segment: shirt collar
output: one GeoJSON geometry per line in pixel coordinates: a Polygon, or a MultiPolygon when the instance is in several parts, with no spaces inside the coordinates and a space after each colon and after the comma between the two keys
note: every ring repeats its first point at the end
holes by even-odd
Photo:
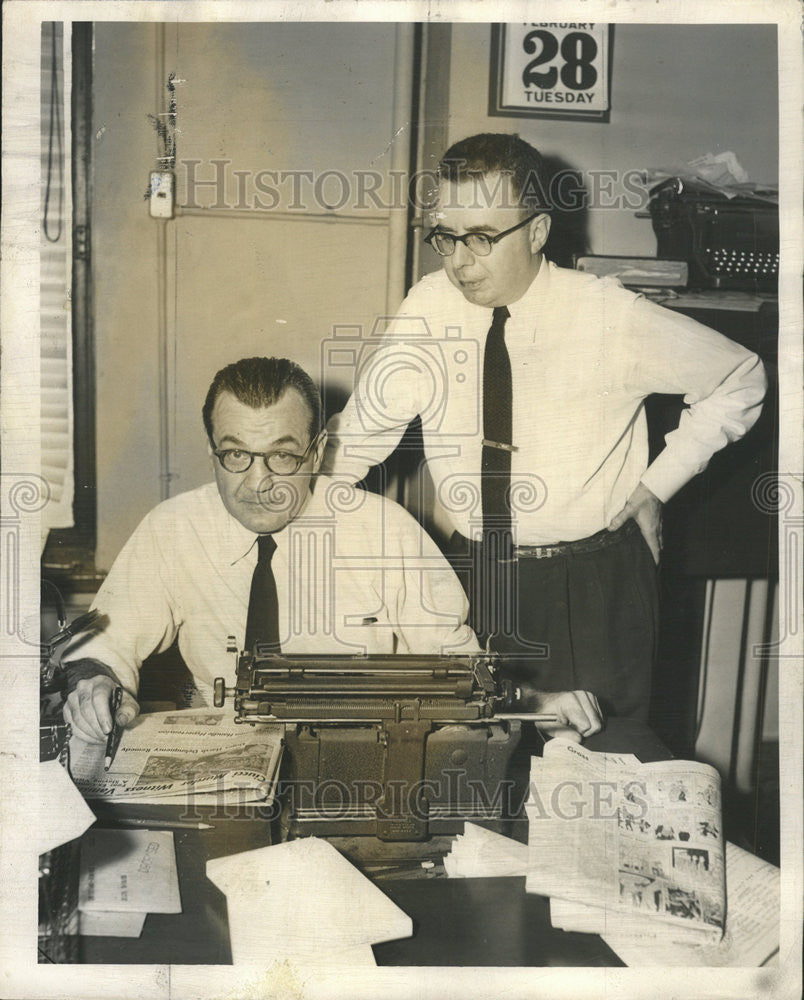
{"type": "Polygon", "coordinates": [[[542,255],[539,270],[523,296],[515,302],[508,305],[509,316],[516,320],[527,317],[532,318],[540,298],[543,300],[547,293],[550,281],[550,270],[553,265],[542,255]]]}
{"type": "Polygon", "coordinates": [[[227,511],[218,493],[217,498],[223,521],[222,546],[226,561],[229,565],[233,565],[249,553],[254,546],[258,535],[249,530],[227,511]]]}
{"type": "MultiPolygon", "coordinates": [[[[222,546],[225,558],[229,565],[233,565],[245,557],[252,551],[259,536],[245,527],[227,511],[215,485],[216,498],[223,520],[222,546]]],[[[278,549],[282,547],[284,539],[288,537],[290,526],[301,518],[315,516],[319,511],[324,484],[320,484],[318,489],[314,488],[303,509],[295,519],[278,532],[272,533],[278,549]]]]}

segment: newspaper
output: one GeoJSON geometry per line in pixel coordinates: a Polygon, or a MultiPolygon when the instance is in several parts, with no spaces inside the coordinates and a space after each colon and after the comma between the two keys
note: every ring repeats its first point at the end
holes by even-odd
{"type": "Polygon", "coordinates": [[[766,964],[779,948],[780,922],[780,869],[727,841],[726,861],[727,906],[725,932],[722,939],[716,943],[698,940],[678,939],[674,929],[661,924],[647,926],[644,919],[633,918],[634,926],[629,928],[627,921],[619,916],[612,920],[605,909],[553,899],[550,905],[551,923],[555,928],[601,934],[606,942],[628,966],[757,966],[766,964]]]}
{"type": "MultiPolygon", "coordinates": [[[[726,923],[723,938],[715,942],[697,932],[693,935],[661,922],[650,922],[640,915],[612,914],[607,908],[555,898],[550,898],[550,919],[553,927],[571,932],[599,934],[628,966],[757,966],[769,964],[780,949],[781,875],[779,868],[728,841],[725,846],[726,870],[726,923]]],[[[463,835],[457,836],[444,860],[445,873],[451,878],[526,876],[528,868],[528,846],[467,821],[463,835]]]]}
{"type": "Polygon", "coordinates": [[[269,725],[252,726],[236,725],[231,715],[222,710],[190,710],[143,714],[124,732],[110,769],[104,770],[105,745],[89,744],[73,736],[70,743],[70,773],[85,798],[107,800],[132,800],[165,804],[192,799],[197,802],[220,802],[273,801],[283,743],[284,727],[269,725]]]}
{"type": "Polygon", "coordinates": [[[643,764],[615,755],[596,753],[568,741],[555,739],[546,744],[544,756],[532,760],[530,792],[526,806],[529,822],[527,891],[606,909],[607,927],[612,930],[648,920],[673,925],[676,939],[691,934],[720,940],[725,924],[725,860],[721,818],[720,775],[709,765],[686,761],[671,761],[643,764]]]}

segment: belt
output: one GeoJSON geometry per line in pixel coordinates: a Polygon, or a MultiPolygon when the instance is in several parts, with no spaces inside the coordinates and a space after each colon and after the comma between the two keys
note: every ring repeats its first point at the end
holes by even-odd
{"type": "MultiPolygon", "coordinates": [[[[639,532],[639,527],[633,519],[629,519],[624,525],[615,531],[604,529],[589,537],[573,541],[556,543],[542,546],[522,545],[514,546],[514,562],[522,559],[546,559],[569,554],[581,554],[597,551],[622,542],[639,532]]],[[[461,547],[452,549],[454,554],[460,551],[473,551],[479,554],[482,550],[482,542],[478,540],[470,540],[455,530],[452,539],[452,545],[461,547]]]]}
{"type": "Polygon", "coordinates": [[[624,540],[640,530],[635,521],[629,519],[623,526],[615,531],[610,531],[606,529],[586,538],[568,542],[559,542],[549,545],[542,546],[518,545],[514,547],[514,555],[517,560],[530,558],[539,559],[546,559],[569,554],[579,554],[597,551],[618,543],[624,540]]]}

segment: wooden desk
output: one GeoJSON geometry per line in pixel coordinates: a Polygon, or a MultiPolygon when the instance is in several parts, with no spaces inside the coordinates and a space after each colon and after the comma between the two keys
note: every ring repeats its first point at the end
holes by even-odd
{"type": "MultiPolygon", "coordinates": [[[[524,892],[524,878],[462,879],[431,878],[385,879],[377,876],[374,882],[413,919],[414,937],[373,946],[378,966],[618,966],[622,963],[598,936],[560,932],[550,927],[548,900],[524,892]]],[[[205,866],[208,859],[266,846],[271,842],[270,813],[255,808],[236,818],[226,818],[211,807],[196,810],[203,820],[214,825],[210,830],[174,829],[183,912],[175,915],[149,913],[140,938],[80,937],[79,962],[96,964],[231,964],[225,896],[205,877],[205,866]]],[[[116,805],[115,809],[124,814],[163,818],[179,816],[181,810],[171,807],[116,805]]],[[[266,934],[270,933],[270,914],[266,914],[266,934]]]]}
{"type": "Polygon", "coordinates": [[[622,962],[599,936],[558,931],[550,926],[548,899],[525,892],[525,878],[442,879],[378,882],[383,891],[413,919],[414,937],[373,946],[376,960],[379,966],[490,966],[509,967],[532,966],[623,966],[622,962]]]}
{"type": "MultiPolygon", "coordinates": [[[[212,824],[212,829],[204,830],[177,828],[173,830],[182,906],[182,914],[148,914],[140,938],[122,938],[81,936],[79,943],[79,962],[86,963],[153,964],[231,964],[232,960],[229,938],[225,896],[206,877],[206,862],[214,858],[271,845],[271,810],[244,809],[242,815],[232,818],[223,817],[223,807],[192,807],[192,818],[212,824]]],[[[115,804],[114,809],[104,811],[104,817],[114,814],[162,818],[178,818],[188,811],[183,807],[163,806],[136,806],[115,804]]],[[[110,821],[100,817],[97,826],[114,826],[110,821]]]]}

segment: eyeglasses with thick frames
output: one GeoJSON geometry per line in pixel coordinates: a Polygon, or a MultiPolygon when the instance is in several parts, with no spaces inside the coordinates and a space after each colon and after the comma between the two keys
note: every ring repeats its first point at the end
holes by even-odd
{"type": "Polygon", "coordinates": [[[240,474],[244,473],[250,469],[255,458],[261,458],[269,472],[281,476],[287,476],[294,475],[306,460],[311,450],[321,436],[317,435],[312,439],[302,456],[282,450],[267,452],[252,452],[241,448],[214,449],[213,453],[226,471],[231,473],[240,474]]]}
{"type": "Polygon", "coordinates": [[[476,256],[488,256],[491,252],[493,245],[506,236],[520,229],[545,212],[541,210],[532,214],[514,226],[493,236],[480,232],[472,232],[459,235],[444,232],[435,227],[424,240],[441,256],[450,256],[454,254],[456,243],[460,241],[476,256]]]}

